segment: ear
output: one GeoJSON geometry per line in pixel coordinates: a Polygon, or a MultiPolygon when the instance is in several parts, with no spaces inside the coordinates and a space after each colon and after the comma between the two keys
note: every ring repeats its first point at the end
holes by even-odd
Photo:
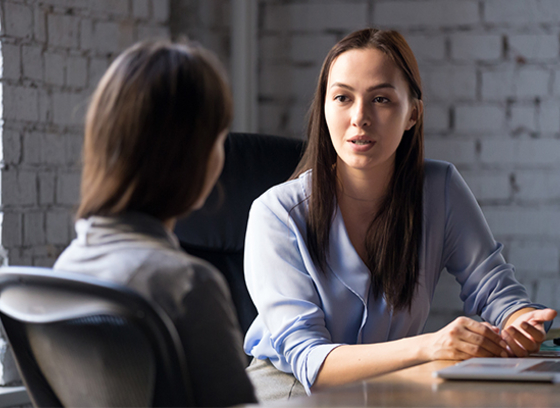
{"type": "Polygon", "coordinates": [[[421,116],[423,112],[423,101],[421,100],[416,100],[414,106],[413,106],[411,114],[407,124],[406,130],[408,131],[409,130],[416,124],[418,120],[421,116]]]}

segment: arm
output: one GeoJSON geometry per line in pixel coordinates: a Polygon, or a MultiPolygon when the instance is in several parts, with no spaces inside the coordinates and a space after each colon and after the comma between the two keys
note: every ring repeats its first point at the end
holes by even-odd
{"type": "Polygon", "coordinates": [[[461,297],[464,302],[465,314],[479,314],[485,320],[503,328],[501,335],[508,345],[508,353],[521,356],[537,350],[545,337],[544,323],[554,318],[555,312],[549,309],[541,310],[544,306],[531,303],[525,288],[515,279],[513,266],[506,263],[501,253],[502,245],[495,241],[478,204],[464,181],[454,167],[449,167],[446,185],[446,228],[444,258],[445,265],[462,286],[461,297]],[[525,329],[526,323],[531,327],[525,329]]]}
{"type": "Polygon", "coordinates": [[[484,357],[507,356],[504,349],[506,345],[494,329],[488,323],[480,323],[465,317],[460,317],[437,332],[424,334],[389,342],[363,345],[344,345],[335,349],[327,356],[315,382],[314,389],[324,387],[344,384],[403,368],[433,360],[462,360],[473,357],[484,357]]]}
{"type": "Polygon", "coordinates": [[[177,268],[171,273],[156,273],[151,276],[147,284],[153,294],[155,300],[165,308],[174,322],[182,342],[191,376],[191,380],[195,401],[198,406],[229,406],[239,404],[256,402],[251,382],[245,372],[247,360],[242,350],[242,339],[227,286],[220,274],[208,265],[193,263],[187,267],[177,268]]]}

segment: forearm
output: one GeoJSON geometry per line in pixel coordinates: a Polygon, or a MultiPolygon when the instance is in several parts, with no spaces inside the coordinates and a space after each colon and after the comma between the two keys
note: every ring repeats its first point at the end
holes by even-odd
{"type": "Polygon", "coordinates": [[[311,389],[315,390],[319,388],[340,385],[361,380],[377,375],[425,362],[429,360],[423,346],[425,337],[430,335],[421,335],[393,341],[373,344],[351,345],[343,345],[332,350],[326,358],[311,389]]]}

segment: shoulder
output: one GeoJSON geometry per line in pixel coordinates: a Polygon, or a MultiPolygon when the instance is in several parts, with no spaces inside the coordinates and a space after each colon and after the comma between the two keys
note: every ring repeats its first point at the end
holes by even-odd
{"type": "Polygon", "coordinates": [[[290,180],[272,187],[264,193],[253,202],[252,211],[256,208],[267,208],[274,213],[278,214],[287,213],[292,213],[294,210],[299,211],[305,211],[307,207],[307,201],[310,195],[311,187],[311,169],[300,175],[297,179],[290,180]]]}
{"type": "Polygon", "coordinates": [[[451,172],[455,172],[457,171],[454,165],[448,162],[439,160],[425,159],[424,163],[425,179],[427,182],[430,181],[445,180],[451,172]]]}

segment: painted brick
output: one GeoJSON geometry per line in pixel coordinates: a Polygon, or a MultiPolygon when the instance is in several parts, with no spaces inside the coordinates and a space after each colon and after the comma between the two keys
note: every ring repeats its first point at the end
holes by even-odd
{"type": "Polygon", "coordinates": [[[196,16],[203,27],[212,28],[230,28],[230,20],[231,12],[230,1],[218,0],[206,0],[202,2],[197,2],[197,11],[196,16]]]}
{"type": "Polygon", "coordinates": [[[34,257],[33,260],[33,266],[47,268],[52,268],[54,264],[56,261],[56,257],[34,257]]]}
{"type": "Polygon", "coordinates": [[[430,71],[424,74],[424,91],[427,99],[431,101],[434,100],[454,100],[461,99],[474,100],[476,97],[476,70],[470,67],[454,66],[443,66],[441,67],[435,67],[430,71]]]}
{"type": "Polygon", "coordinates": [[[128,0],[96,0],[92,2],[88,2],[88,6],[91,10],[103,12],[107,12],[113,15],[124,16],[129,16],[129,7],[128,0]]]}
{"type": "Polygon", "coordinates": [[[160,26],[142,25],[138,25],[137,30],[138,40],[161,39],[168,39],[170,36],[169,29],[166,27],[160,26]]]}
{"type": "Polygon", "coordinates": [[[500,58],[502,53],[502,39],[500,35],[478,34],[457,34],[451,37],[451,55],[453,59],[462,60],[496,60],[500,58]]]}
{"type": "Polygon", "coordinates": [[[543,97],[549,94],[549,83],[551,79],[551,73],[545,70],[536,68],[528,68],[519,71],[515,82],[516,86],[516,96],[521,97],[543,97]]]}
{"type": "Polygon", "coordinates": [[[485,216],[492,231],[496,236],[500,236],[533,237],[551,237],[555,238],[560,237],[560,210],[514,208],[506,207],[493,207],[491,208],[483,208],[485,216]]]}
{"type": "Polygon", "coordinates": [[[481,144],[481,151],[480,158],[483,163],[492,164],[513,164],[529,166],[544,165],[552,165],[557,163],[560,156],[560,141],[552,139],[514,140],[483,140],[481,144]]]}
{"type": "Polygon", "coordinates": [[[541,132],[549,132],[556,133],[560,132],[560,107],[558,102],[552,102],[550,103],[545,103],[541,104],[538,114],[538,119],[539,127],[538,127],[541,132]]]}
{"type": "Polygon", "coordinates": [[[2,182],[1,181],[2,191],[2,205],[8,206],[13,205],[33,205],[37,203],[36,175],[34,172],[24,171],[13,171],[4,169],[1,174],[2,182]]]}
{"type": "Polygon", "coordinates": [[[556,96],[560,96],[560,70],[555,70],[553,74],[554,78],[553,83],[553,94],[556,96]]]}
{"type": "Polygon", "coordinates": [[[46,171],[42,171],[38,173],[39,189],[39,204],[44,205],[53,204],[55,200],[55,188],[56,184],[55,173],[46,171]]]}
{"type": "Polygon", "coordinates": [[[64,164],[66,160],[65,153],[65,140],[64,136],[57,134],[48,133],[40,136],[40,162],[43,164],[64,164]]]}
{"type": "Polygon", "coordinates": [[[80,174],[63,173],[58,175],[56,190],[56,201],[58,204],[69,205],[75,205],[79,202],[79,198],[80,174]]]}
{"type": "Polygon", "coordinates": [[[23,239],[23,227],[22,214],[9,211],[4,211],[1,215],[1,222],[0,226],[1,230],[1,246],[5,248],[11,247],[18,246],[22,245],[23,239]]]}
{"type": "Polygon", "coordinates": [[[293,81],[291,85],[292,89],[292,95],[297,95],[297,101],[302,102],[306,105],[310,103],[313,97],[315,90],[319,74],[318,67],[313,66],[307,67],[297,68],[293,70],[293,81]]]}
{"type": "Polygon", "coordinates": [[[21,160],[22,148],[21,135],[18,131],[7,129],[2,130],[2,155],[1,160],[8,164],[18,164],[21,160]]]}
{"type": "Polygon", "coordinates": [[[38,93],[39,109],[39,120],[42,122],[48,123],[52,121],[52,106],[51,95],[49,91],[43,89],[39,89],[38,93]]]}
{"type": "Polygon", "coordinates": [[[556,35],[533,35],[512,35],[508,36],[509,52],[512,57],[520,57],[529,60],[534,60],[553,59],[558,57],[559,49],[560,48],[558,36],[556,35]]]}
{"type": "Polygon", "coordinates": [[[43,134],[39,132],[27,132],[23,137],[23,161],[25,164],[29,164],[33,165],[41,163],[41,151],[43,134]]]}
{"type": "Polygon", "coordinates": [[[38,106],[38,89],[22,87],[5,85],[3,90],[4,118],[9,119],[29,121],[37,121],[39,117],[38,106]]]}
{"type": "Polygon", "coordinates": [[[286,37],[274,35],[264,35],[258,40],[259,58],[262,61],[271,62],[280,61],[284,61],[288,59],[291,51],[290,39],[286,37]]]}
{"type": "Polygon", "coordinates": [[[316,64],[316,70],[318,73],[322,63],[328,52],[336,42],[336,37],[333,35],[314,35],[310,36],[306,35],[296,35],[291,38],[290,58],[295,62],[311,62],[316,64]]]}
{"type": "Polygon", "coordinates": [[[29,6],[18,3],[5,1],[4,3],[4,12],[5,16],[2,21],[5,26],[2,30],[9,36],[19,38],[30,38],[32,34],[33,21],[32,10],[29,6]]]}
{"type": "Polygon", "coordinates": [[[149,0],[133,0],[132,5],[132,15],[136,18],[144,19],[148,19],[150,15],[150,7],[149,0]]]}
{"type": "Polygon", "coordinates": [[[560,19],[560,9],[556,0],[493,0],[484,2],[484,22],[488,23],[512,25],[533,25],[536,23],[557,23],[560,19]]]}
{"type": "Polygon", "coordinates": [[[457,165],[468,164],[472,164],[476,161],[475,154],[475,142],[468,140],[458,140],[436,139],[427,139],[425,145],[426,157],[431,159],[448,161],[457,165]]]}
{"type": "Polygon", "coordinates": [[[66,61],[66,84],[70,86],[79,87],[81,88],[86,86],[87,82],[87,60],[82,57],[68,57],[66,61]]]}
{"type": "Polygon", "coordinates": [[[376,2],[373,12],[373,24],[388,27],[420,27],[424,26],[429,27],[440,27],[470,25],[475,24],[479,22],[478,2],[474,1],[464,0],[460,2],[452,2],[445,0],[421,0],[412,2],[405,0],[389,0],[391,1],[376,2]]]}
{"type": "Polygon", "coordinates": [[[88,86],[92,89],[96,87],[99,81],[107,69],[109,65],[108,60],[103,58],[91,58],[89,62],[89,69],[88,86]]]}
{"type": "Polygon", "coordinates": [[[53,121],[55,124],[68,125],[81,125],[84,121],[84,110],[87,102],[85,98],[80,94],[64,92],[54,92],[52,96],[53,100],[53,121]]]}
{"type": "Polygon", "coordinates": [[[80,22],[80,48],[83,50],[90,50],[94,48],[94,34],[93,21],[89,19],[82,19],[80,22]]]}
{"type": "Polygon", "coordinates": [[[509,174],[504,173],[500,174],[494,173],[483,173],[471,171],[462,171],[461,173],[477,200],[504,200],[510,198],[511,194],[511,188],[509,178],[509,174]]]}
{"type": "Polygon", "coordinates": [[[288,110],[283,105],[267,103],[260,103],[258,107],[259,117],[258,129],[259,133],[276,135],[281,134],[285,135],[289,116],[288,110]]]}
{"type": "Polygon", "coordinates": [[[26,78],[39,81],[43,79],[44,65],[43,66],[42,48],[35,46],[22,46],[22,56],[23,76],[26,78]]]}
{"type": "Polygon", "coordinates": [[[39,42],[44,43],[47,41],[47,19],[46,14],[41,8],[35,7],[33,11],[34,17],[34,39],[39,42]]]}
{"type": "Polygon", "coordinates": [[[349,3],[339,4],[335,3],[317,4],[266,4],[264,10],[264,30],[289,30],[309,32],[328,30],[337,30],[352,31],[367,26],[367,4],[363,3],[349,3]]]}
{"type": "Polygon", "coordinates": [[[94,26],[93,38],[94,44],[94,49],[101,52],[106,52],[110,53],[119,51],[118,41],[117,41],[119,34],[119,27],[117,23],[109,21],[98,21],[94,26]]]}
{"type": "Polygon", "coordinates": [[[490,71],[482,72],[482,80],[481,93],[483,100],[490,101],[501,101],[515,94],[514,88],[515,84],[515,73],[513,69],[508,66],[504,66],[490,71]]]}
{"type": "Polygon", "coordinates": [[[21,75],[21,55],[20,46],[16,45],[8,44],[5,43],[1,44],[2,60],[2,68],[1,73],[2,79],[6,79],[19,80],[21,75]]]}
{"type": "Polygon", "coordinates": [[[125,49],[135,43],[135,24],[131,21],[124,21],[119,24],[118,41],[119,51],[125,49]]]}
{"type": "Polygon", "coordinates": [[[259,94],[268,97],[289,97],[291,94],[291,87],[287,84],[292,84],[293,78],[293,72],[290,66],[283,64],[277,64],[273,65],[270,65],[261,70],[258,80],[258,86],[259,94]]]}
{"type": "Polygon", "coordinates": [[[406,39],[416,58],[419,62],[435,60],[443,60],[445,57],[445,38],[442,34],[434,35],[417,35],[407,34],[406,39]]]}
{"type": "Polygon", "coordinates": [[[470,132],[470,133],[483,131],[496,132],[503,128],[505,121],[505,112],[503,108],[493,105],[479,105],[475,106],[457,106],[455,109],[455,130],[459,132],[470,132]]]}
{"type": "Polygon", "coordinates": [[[560,307],[560,302],[558,299],[558,294],[560,290],[560,286],[558,283],[558,278],[541,279],[538,281],[537,286],[536,295],[534,299],[535,302],[540,303],[552,308],[557,309],[560,307]]]}
{"type": "Polygon", "coordinates": [[[67,245],[70,241],[69,234],[68,221],[69,215],[66,211],[64,212],[50,212],[46,214],[46,238],[48,243],[55,244],[67,245]]]}
{"type": "Polygon", "coordinates": [[[41,212],[31,212],[23,214],[23,244],[26,246],[31,246],[43,244],[45,243],[45,235],[44,214],[41,212]]]}
{"type": "Polygon", "coordinates": [[[440,106],[433,104],[426,104],[424,107],[424,127],[425,131],[430,132],[436,132],[445,131],[449,129],[449,109],[445,106],[440,106]]]}
{"type": "Polygon", "coordinates": [[[556,200],[560,199],[560,178],[558,172],[546,171],[520,171],[516,172],[515,180],[518,190],[516,193],[516,198],[520,200],[532,202],[546,200],[556,200]]]}
{"type": "Polygon", "coordinates": [[[52,53],[44,53],[45,67],[45,80],[48,84],[57,85],[61,86],[64,85],[65,77],[66,65],[65,56],[60,54],[52,53]]]}
{"type": "Polygon", "coordinates": [[[536,124],[537,120],[536,115],[536,106],[513,106],[511,109],[511,113],[509,123],[510,130],[516,133],[519,132],[527,131],[531,132],[536,131],[537,127],[536,124]]]}
{"type": "Polygon", "coordinates": [[[157,22],[164,23],[169,20],[170,12],[170,7],[169,0],[152,0],[152,5],[153,17],[157,22]]]}
{"type": "MultiPolygon", "coordinates": [[[[66,15],[48,14],[47,17],[48,37],[48,41],[50,45],[62,47],[78,47],[79,41],[79,31],[80,19],[74,16],[66,15]]],[[[92,2],[89,4],[95,4],[98,2],[92,2]]]]}
{"type": "Polygon", "coordinates": [[[81,165],[81,160],[83,144],[83,134],[79,134],[75,135],[67,135],[65,138],[65,146],[66,164],[72,166],[81,165]]]}

